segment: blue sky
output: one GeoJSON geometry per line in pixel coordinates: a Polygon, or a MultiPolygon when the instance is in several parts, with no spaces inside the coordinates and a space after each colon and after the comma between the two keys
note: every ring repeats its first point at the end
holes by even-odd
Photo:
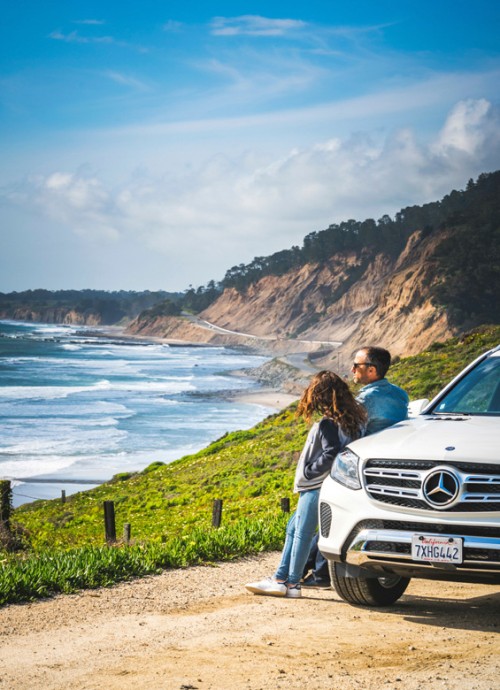
{"type": "Polygon", "coordinates": [[[299,2],[229,2],[70,0],[1,0],[0,55],[0,233],[0,291],[70,288],[180,290],[221,279],[228,268],[300,243],[306,234],[345,219],[377,218],[406,206],[439,199],[452,189],[463,189],[470,178],[500,168],[499,49],[500,2],[417,1],[299,2]]]}

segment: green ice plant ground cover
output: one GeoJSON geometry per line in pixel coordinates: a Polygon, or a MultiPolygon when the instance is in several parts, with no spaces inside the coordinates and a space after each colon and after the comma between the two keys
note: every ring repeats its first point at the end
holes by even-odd
{"type": "Polygon", "coordinates": [[[119,545],[111,546],[88,545],[65,550],[61,549],[53,550],[47,549],[21,556],[5,556],[0,571],[0,605],[36,599],[58,593],[70,593],[78,590],[107,586],[135,577],[156,574],[167,568],[179,568],[202,563],[206,564],[233,559],[241,555],[280,548],[286,523],[284,515],[274,517],[270,520],[241,520],[218,529],[205,530],[195,527],[188,535],[173,538],[165,542],[149,541],[132,545],[119,545]]]}
{"type": "MultiPolygon", "coordinates": [[[[272,415],[251,429],[228,434],[201,451],[166,465],[154,462],[140,473],[117,475],[103,486],[68,497],[63,505],[60,500],[38,501],[20,507],[13,512],[11,522],[22,549],[13,553],[0,550],[0,604],[30,600],[56,593],[109,585],[131,578],[159,572],[164,569],[226,560],[282,547],[287,516],[280,508],[280,498],[289,497],[292,511],[295,501],[292,490],[295,465],[307,432],[307,426],[295,417],[295,405],[277,414],[272,415]],[[121,534],[125,523],[131,524],[132,538],[130,544],[105,545],[103,507],[105,499],[115,503],[117,536],[121,534]],[[222,525],[218,528],[212,527],[212,505],[215,498],[223,500],[222,525]]],[[[389,379],[405,388],[413,399],[432,396],[478,354],[500,342],[500,326],[488,326],[442,344],[436,344],[419,355],[402,359],[391,368],[389,379]]]]}

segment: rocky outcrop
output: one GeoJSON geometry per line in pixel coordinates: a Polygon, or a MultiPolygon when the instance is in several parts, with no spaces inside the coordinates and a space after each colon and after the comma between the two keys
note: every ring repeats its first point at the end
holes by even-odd
{"type": "Polygon", "coordinates": [[[361,343],[384,345],[395,355],[407,355],[417,353],[434,342],[446,339],[454,334],[446,315],[431,301],[431,288],[439,279],[437,263],[433,258],[436,248],[447,236],[445,232],[425,236],[419,230],[411,235],[403,251],[397,257],[382,252],[375,254],[346,252],[337,254],[322,264],[308,264],[280,276],[265,276],[242,293],[229,288],[197,318],[161,317],[150,323],[137,318],[128,329],[132,333],[196,342],[243,345],[270,352],[316,352],[316,364],[332,366],[348,359],[361,343]]]}
{"type": "Polygon", "coordinates": [[[436,248],[447,235],[443,234],[425,238],[418,232],[411,236],[404,251],[392,264],[387,258],[379,255],[360,279],[329,311],[326,317],[316,326],[311,327],[304,335],[317,339],[334,334],[343,342],[340,352],[350,355],[361,344],[379,344],[389,349],[393,355],[408,355],[420,352],[434,342],[445,340],[455,334],[444,311],[434,304],[431,298],[432,288],[439,279],[439,269],[433,257],[436,248]]]}

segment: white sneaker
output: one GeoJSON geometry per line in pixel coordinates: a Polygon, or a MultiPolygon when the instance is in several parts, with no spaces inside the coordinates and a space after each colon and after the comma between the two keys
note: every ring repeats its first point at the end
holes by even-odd
{"type": "Polygon", "coordinates": [[[287,595],[287,588],[286,584],[277,582],[274,578],[269,577],[260,581],[246,584],[245,588],[249,591],[255,594],[283,597],[287,595]]]}
{"type": "Polygon", "coordinates": [[[302,595],[301,589],[301,585],[299,584],[287,584],[287,588],[286,595],[287,598],[300,598],[302,595]]]}

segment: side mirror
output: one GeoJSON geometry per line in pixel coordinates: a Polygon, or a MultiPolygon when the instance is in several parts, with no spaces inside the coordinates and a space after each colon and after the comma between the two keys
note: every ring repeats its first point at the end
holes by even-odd
{"type": "Polygon", "coordinates": [[[419,415],[424,408],[428,405],[429,401],[428,399],[417,399],[419,400],[411,401],[408,405],[408,417],[415,417],[419,415]]]}

